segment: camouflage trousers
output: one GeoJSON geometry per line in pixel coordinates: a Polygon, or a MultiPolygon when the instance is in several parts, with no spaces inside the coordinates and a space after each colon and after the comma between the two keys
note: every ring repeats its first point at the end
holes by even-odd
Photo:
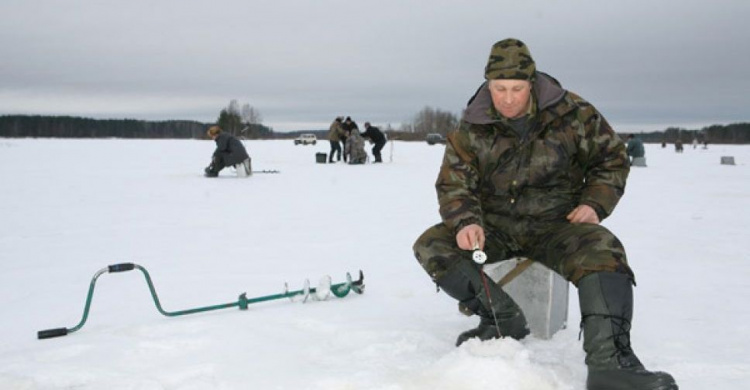
{"type": "MultiPolygon", "coordinates": [[[[634,280],[633,272],[628,265],[624,248],[620,241],[604,226],[592,224],[573,224],[566,222],[541,223],[531,224],[520,222],[512,226],[515,234],[485,226],[485,251],[489,263],[505,260],[514,257],[526,257],[543,264],[576,285],[581,278],[591,273],[602,271],[616,272],[628,274],[634,280]]],[[[455,233],[444,224],[440,223],[428,229],[418,238],[413,247],[416,258],[435,282],[451,270],[452,266],[460,261],[472,261],[471,256],[472,252],[459,249],[456,242],[455,233]]]]}

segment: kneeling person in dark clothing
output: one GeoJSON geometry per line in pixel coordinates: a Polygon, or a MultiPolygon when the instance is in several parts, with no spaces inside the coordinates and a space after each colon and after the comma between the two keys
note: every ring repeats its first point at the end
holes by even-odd
{"type": "Polygon", "coordinates": [[[237,166],[236,169],[244,169],[246,174],[250,176],[251,170],[251,165],[250,158],[244,146],[240,140],[229,134],[223,133],[220,127],[216,126],[212,126],[207,130],[207,135],[216,142],[217,146],[213,154],[211,164],[205,170],[205,177],[217,177],[220,171],[227,166],[237,166]]]}
{"type": "Polygon", "coordinates": [[[387,141],[382,131],[378,127],[373,126],[368,122],[364,124],[366,131],[362,135],[362,137],[367,138],[374,144],[372,151],[374,158],[375,158],[374,163],[382,163],[381,151],[387,141]]]}

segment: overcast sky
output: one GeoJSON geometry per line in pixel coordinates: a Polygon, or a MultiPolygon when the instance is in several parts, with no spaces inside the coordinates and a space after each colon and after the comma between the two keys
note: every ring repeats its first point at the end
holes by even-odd
{"type": "Polygon", "coordinates": [[[427,106],[459,114],[482,79],[491,44],[506,37],[520,38],[528,45],[539,69],[554,76],[568,89],[591,101],[620,132],[660,129],[671,125],[691,128],[750,120],[750,0],[689,0],[489,0],[485,1],[407,0],[261,0],[222,1],[164,0],[64,1],[1,0],[0,16],[0,114],[81,115],[94,118],[185,119],[212,122],[232,98],[259,109],[265,124],[277,131],[326,128],[336,115],[350,115],[355,121],[397,127],[427,106]]]}

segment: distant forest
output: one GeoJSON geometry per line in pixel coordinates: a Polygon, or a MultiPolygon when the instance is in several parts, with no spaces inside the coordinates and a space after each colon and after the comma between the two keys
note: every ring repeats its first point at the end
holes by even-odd
{"type": "MultiPolygon", "coordinates": [[[[41,116],[8,115],[0,117],[0,137],[79,138],[131,138],[162,139],[166,138],[189,139],[205,138],[205,130],[212,124],[184,120],[150,121],[127,119],[98,119],[64,116],[41,116]]],[[[685,143],[691,143],[695,137],[701,144],[705,140],[712,144],[750,144],[750,123],[743,122],[726,125],[715,125],[697,129],[688,129],[671,127],[661,131],[635,133],[646,143],[673,143],[678,139],[685,143]]],[[[254,124],[235,132],[237,136],[253,139],[292,138],[301,133],[315,133],[319,139],[326,139],[327,130],[309,130],[280,133],[260,124],[254,124]]],[[[413,139],[424,140],[417,131],[396,131],[384,128],[392,139],[400,139],[409,140],[413,139]]]]}
{"type": "Polygon", "coordinates": [[[689,143],[696,139],[701,143],[705,141],[712,144],[746,144],[750,143],[750,123],[743,122],[726,125],[715,125],[709,126],[696,130],[690,130],[681,128],[671,127],[663,131],[657,131],[645,133],[634,133],[643,141],[647,143],[673,143],[678,139],[685,143],[689,143]]]}
{"type": "MultiPolygon", "coordinates": [[[[205,138],[205,132],[211,124],[184,120],[149,121],[130,119],[98,119],[64,116],[40,116],[9,115],[0,117],[0,137],[28,137],[51,138],[133,138],[156,139],[194,139],[205,138]]],[[[259,138],[263,135],[273,134],[270,129],[260,124],[252,124],[241,130],[237,130],[239,136],[246,136],[246,138],[259,138]]]]}

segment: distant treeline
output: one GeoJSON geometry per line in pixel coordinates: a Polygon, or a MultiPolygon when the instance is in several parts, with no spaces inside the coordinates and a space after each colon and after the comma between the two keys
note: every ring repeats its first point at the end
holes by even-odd
{"type": "Polygon", "coordinates": [[[644,133],[635,133],[640,137],[642,141],[649,143],[673,143],[678,139],[685,143],[689,143],[696,139],[701,143],[705,141],[714,144],[746,144],[750,143],[750,123],[743,122],[726,125],[716,125],[708,126],[698,130],[690,130],[681,128],[671,127],[663,131],[659,131],[644,133]]]}
{"type": "MultiPolygon", "coordinates": [[[[205,131],[212,124],[184,120],[150,121],[127,119],[98,119],[64,116],[42,116],[6,115],[0,117],[0,137],[83,138],[173,138],[191,139],[205,138],[205,131]]],[[[750,144],[750,123],[743,122],[726,125],[714,125],[692,130],[673,127],[660,131],[636,133],[646,143],[673,143],[678,139],[685,143],[691,142],[694,138],[701,142],[707,141],[713,144],[750,144]]],[[[239,130],[237,135],[249,138],[293,138],[302,133],[313,133],[321,140],[327,140],[327,130],[312,130],[278,133],[260,124],[253,124],[250,128],[239,130]]],[[[391,139],[412,140],[424,140],[425,132],[411,131],[397,131],[390,128],[382,128],[391,139]]]]}
{"type": "Polygon", "coordinates": [[[64,116],[32,116],[10,115],[8,116],[0,116],[0,137],[42,137],[65,138],[108,138],[113,137],[122,138],[203,138],[208,125],[195,121],[176,120],[162,121],[148,121],[129,119],[98,119],[64,116]]]}

